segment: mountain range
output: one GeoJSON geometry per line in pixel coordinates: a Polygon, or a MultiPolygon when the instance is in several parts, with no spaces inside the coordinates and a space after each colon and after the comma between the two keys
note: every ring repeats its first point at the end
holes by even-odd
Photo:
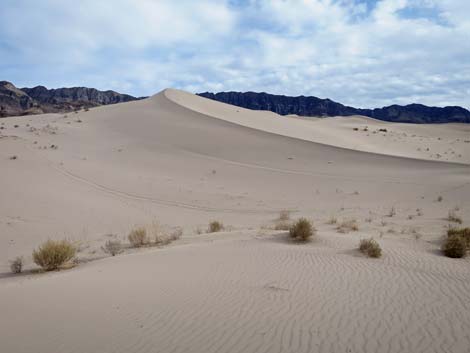
{"type": "MultiPolygon", "coordinates": [[[[411,123],[448,123],[452,122],[465,123],[470,123],[470,111],[459,106],[437,107],[431,107],[420,104],[412,104],[404,106],[396,105],[373,109],[364,109],[347,106],[329,99],[323,99],[312,96],[299,96],[295,97],[252,92],[221,92],[217,93],[205,92],[197,95],[221,102],[254,110],[267,110],[282,115],[296,115],[310,117],[347,116],[361,115],[385,121],[411,123]]],[[[49,89],[43,86],[37,86],[33,88],[18,88],[13,84],[7,81],[0,81],[0,117],[35,114],[64,112],[105,105],[132,101],[144,98],[119,93],[110,90],[102,91],[92,88],[80,87],[49,89]]]]}
{"type": "Polygon", "coordinates": [[[398,105],[393,105],[381,108],[371,109],[363,109],[347,106],[328,99],[323,99],[312,96],[308,97],[304,96],[299,96],[295,97],[252,92],[222,92],[218,93],[204,92],[197,95],[221,102],[255,110],[266,110],[274,112],[281,115],[286,115],[295,114],[300,116],[313,117],[361,115],[385,121],[411,123],[448,123],[452,122],[465,123],[470,123],[470,111],[464,108],[456,106],[440,107],[431,107],[420,104],[412,104],[404,106],[398,105]]]}
{"type": "Polygon", "coordinates": [[[52,89],[48,89],[43,86],[39,86],[32,88],[19,88],[7,81],[0,81],[0,117],[23,115],[64,112],[104,105],[132,101],[140,99],[126,94],[121,94],[111,90],[105,91],[100,91],[93,88],[79,87],[52,89]]]}

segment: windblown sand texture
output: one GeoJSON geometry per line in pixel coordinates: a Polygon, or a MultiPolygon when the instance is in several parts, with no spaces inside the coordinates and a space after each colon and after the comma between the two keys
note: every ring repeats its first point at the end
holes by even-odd
{"type": "Polygon", "coordinates": [[[318,119],[287,117],[230,106],[170,88],[145,100],[97,108],[85,112],[0,119],[0,165],[1,174],[0,226],[0,352],[56,352],[469,352],[470,343],[470,261],[444,258],[439,251],[449,210],[456,210],[467,227],[470,221],[470,126],[456,124],[434,125],[391,124],[362,117],[318,119]],[[156,220],[165,228],[184,227],[183,238],[166,247],[135,250],[107,259],[100,248],[109,237],[125,240],[130,229],[156,220]],[[70,270],[40,274],[27,272],[35,268],[30,255],[32,250],[48,239],[68,238],[78,244],[80,260],[102,259],[81,264],[70,270]],[[292,219],[303,216],[313,220],[318,233],[310,244],[289,243],[286,232],[272,230],[280,211],[290,209],[292,219]],[[382,259],[369,259],[357,252],[358,239],[374,237],[383,249],[382,259]],[[356,232],[338,233],[335,225],[326,223],[333,216],[340,221],[356,219],[360,229],[356,232]],[[8,260],[23,254],[27,274],[10,276],[8,260]],[[228,226],[222,233],[200,234],[214,218],[228,226]]]}

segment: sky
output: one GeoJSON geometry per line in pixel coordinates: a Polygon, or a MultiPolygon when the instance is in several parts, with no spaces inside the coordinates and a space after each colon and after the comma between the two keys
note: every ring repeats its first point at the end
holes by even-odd
{"type": "Polygon", "coordinates": [[[309,95],[332,99],[351,106],[369,108],[398,104],[420,103],[434,106],[457,105],[470,108],[470,0],[191,0],[0,0],[0,80],[7,80],[19,87],[45,86],[49,88],[84,86],[141,96],[151,95],[169,87],[195,92],[250,91],[290,95],[309,95]]]}

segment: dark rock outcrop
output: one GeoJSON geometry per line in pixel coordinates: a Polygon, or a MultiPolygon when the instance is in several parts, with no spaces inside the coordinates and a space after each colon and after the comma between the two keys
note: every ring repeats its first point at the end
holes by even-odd
{"type": "Polygon", "coordinates": [[[360,109],[343,105],[328,99],[322,99],[315,97],[307,97],[303,96],[293,97],[263,93],[248,92],[244,93],[238,92],[225,92],[215,93],[205,92],[197,95],[221,102],[255,110],[268,110],[282,115],[295,114],[302,116],[341,116],[362,115],[385,121],[395,122],[418,123],[447,123],[451,122],[470,123],[470,112],[462,107],[430,107],[419,104],[412,104],[404,106],[394,105],[386,107],[373,109],[360,109]]]}
{"type": "Polygon", "coordinates": [[[0,117],[19,115],[24,115],[59,112],[65,112],[85,108],[131,101],[141,99],[128,95],[118,93],[114,91],[100,91],[93,88],[79,87],[52,89],[48,89],[43,86],[39,86],[32,88],[26,88],[18,89],[12,83],[5,81],[0,81],[0,117]]]}

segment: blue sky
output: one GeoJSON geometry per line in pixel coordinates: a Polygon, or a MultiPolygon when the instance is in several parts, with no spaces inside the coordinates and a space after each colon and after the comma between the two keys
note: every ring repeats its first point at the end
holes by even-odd
{"type": "Polygon", "coordinates": [[[357,107],[374,107],[415,102],[436,106],[459,105],[470,108],[470,1],[464,0],[217,0],[80,0],[2,0],[0,15],[0,79],[11,81],[19,87],[41,85],[51,88],[69,86],[84,86],[114,90],[135,95],[151,95],[169,86],[193,92],[230,90],[243,91],[263,91],[278,94],[326,97],[357,107]]]}

